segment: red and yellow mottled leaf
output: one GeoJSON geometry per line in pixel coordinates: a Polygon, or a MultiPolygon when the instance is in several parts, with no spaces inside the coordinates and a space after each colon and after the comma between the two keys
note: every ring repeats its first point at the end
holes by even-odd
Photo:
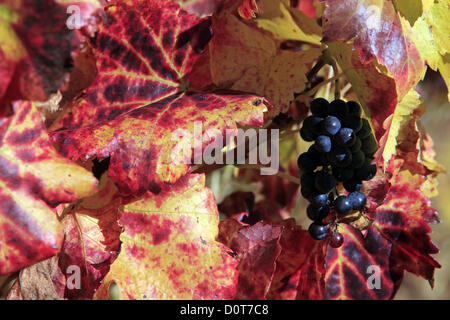
{"type": "Polygon", "coordinates": [[[383,204],[374,210],[370,210],[368,214],[370,218],[374,220],[373,224],[380,232],[385,237],[392,243],[392,255],[391,260],[393,265],[402,270],[406,270],[431,281],[433,280],[434,269],[440,267],[439,263],[430,255],[437,253],[438,249],[431,241],[429,234],[431,230],[429,223],[435,223],[439,221],[436,211],[430,207],[430,200],[421,192],[421,187],[426,178],[419,175],[412,175],[409,171],[403,170],[394,175],[391,180],[391,187],[387,197],[383,204]]]}
{"type": "Polygon", "coordinates": [[[202,159],[192,159],[194,155],[194,149],[203,151],[207,145],[215,141],[222,141],[227,129],[236,132],[237,128],[236,122],[243,126],[248,125],[260,126],[263,122],[263,114],[267,109],[260,97],[250,95],[183,94],[176,97],[170,97],[166,99],[115,117],[109,121],[78,129],[58,132],[54,133],[54,138],[62,142],[61,150],[64,154],[73,159],[86,159],[92,156],[100,158],[111,156],[111,163],[109,167],[108,174],[118,185],[122,192],[133,193],[149,190],[156,193],[165,182],[173,183],[189,171],[191,164],[202,159]]]}
{"type": "Polygon", "coordinates": [[[181,179],[175,184],[155,195],[149,192],[140,200],[124,206],[122,217],[119,222],[123,227],[121,252],[111,268],[95,297],[99,299],[108,298],[108,289],[112,280],[118,285],[120,299],[231,299],[235,295],[237,276],[236,267],[237,261],[227,254],[228,249],[216,241],[219,219],[217,208],[212,192],[204,187],[204,175],[190,175],[181,179]]]}
{"type": "Polygon", "coordinates": [[[71,202],[90,195],[96,191],[97,181],[93,175],[83,168],[72,163],[58,154],[51,143],[40,115],[35,106],[29,102],[18,102],[13,105],[15,113],[13,117],[0,120],[0,248],[0,274],[12,272],[26,266],[40,261],[53,255],[59,251],[62,240],[62,229],[55,214],[46,204],[53,206],[63,202],[71,202]]]}
{"type": "Polygon", "coordinates": [[[385,75],[379,71],[375,62],[367,63],[363,64],[360,59],[356,51],[352,50],[351,45],[339,42],[329,43],[329,50],[332,56],[335,58],[358,97],[358,99],[364,108],[368,117],[370,117],[373,128],[378,139],[383,135],[384,131],[383,125],[386,119],[394,112],[397,101],[397,94],[395,88],[395,83],[393,79],[385,75]]]}
{"type": "MultiPolygon", "coordinates": [[[[91,299],[106,275],[109,271],[111,265],[119,253],[120,247],[120,242],[119,238],[122,230],[118,223],[120,217],[119,206],[122,201],[113,201],[98,209],[84,210],[84,201],[65,215],[61,221],[64,228],[65,236],[61,251],[59,254],[59,265],[63,273],[68,280],[73,277],[74,267],[78,267],[79,283],[80,287],[66,287],[64,296],[70,300],[79,299],[91,299]]],[[[91,202],[95,199],[101,200],[104,195],[103,189],[98,194],[91,197],[91,202]]],[[[105,190],[110,188],[111,183],[106,183],[105,190]]]]}
{"type": "Polygon", "coordinates": [[[426,70],[424,62],[420,55],[411,38],[410,26],[401,19],[390,1],[378,0],[352,0],[348,1],[330,0],[325,0],[327,6],[324,13],[325,20],[324,33],[327,39],[331,41],[347,41],[354,38],[354,45],[358,50],[362,62],[366,63],[376,57],[379,63],[385,66],[394,77],[398,95],[400,99],[422,79],[426,70]]]}
{"type": "MultiPolygon", "coordinates": [[[[384,166],[386,166],[393,156],[396,155],[398,142],[404,144],[405,140],[397,141],[401,130],[412,120],[415,122],[418,117],[413,115],[420,106],[422,101],[420,99],[418,94],[412,89],[397,105],[393,114],[386,120],[385,125],[386,132],[380,140],[379,147],[379,151],[384,161],[384,166]]],[[[412,137],[409,135],[404,135],[405,138],[412,137]]]]}
{"type": "Polygon", "coordinates": [[[91,17],[100,6],[90,0],[66,1],[62,4],[54,0],[1,0],[0,6],[0,101],[8,101],[21,99],[46,101],[50,95],[65,85],[71,66],[71,60],[80,43],[81,37],[65,25],[68,17],[66,8],[73,4],[77,5],[82,17],[80,28],[84,25],[85,20],[91,17]]]}
{"type": "MultiPolygon", "coordinates": [[[[219,235],[219,239],[228,239],[223,243],[232,249],[239,262],[237,268],[239,275],[236,294],[235,298],[241,300],[261,300],[265,298],[271,284],[275,269],[275,263],[281,251],[281,248],[279,243],[282,230],[283,227],[259,222],[251,226],[240,224],[240,228],[220,227],[220,232],[233,230],[234,234],[219,235]]],[[[220,223],[236,225],[236,220],[230,219],[231,221],[226,220],[220,223]]]]}
{"type": "Polygon", "coordinates": [[[111,157],[110,176],[124,192],[141,192],[149,190],[157,192],[164,182],[174,182],[189,170],[193,148],[199,148],[190,135],[203,142],[202,149],[210,142],[221,137],[226,129],[236,129],[236,122],[241,125],[262,125],[263,113],[267,110],[262,98],[251,95],[205,94],[178,93],[186,89],[183,78],[190,70],[198,55],[189,44],[189,32],[200,25],[207,28],[208,20],[201,21],[181,10],[178,5],[169,1],[143,0],[131,0],[111,5],[105,9],[109,19],[99,28],[94,46],[99,72],[93,83],[75,103],[72,113],[63,118],[59,124],[72,130],[56,133],[55,138],[62,142],[62,152],[73,159],[85,159],[90,156],[111,157]],[[194,131],[195,122],[201,123],[201,132],[194,131]],[[207,129],[217,129],[214,133],[205,134],[207,129]],[[179,132],[186,137],[180,144],[179,132]],[[180,147],[187,151],[180,155],[180,147]]]}
{"type": "Polygon", "coordinates": [[[391,244],[379,234],[379,232],[374,227],[370,227],[363,238],[361,232],[345,224],[340,224],[338,230],[344,237],[344,242],[342,246],[336,249],[328,247],[326,259],[325,293],[324,299],[333,299],[346,300],[350,299],[369,300],[390,299],[394,291],[394,286],[390,271],[390,264],[389,260],[391,253],[391,244]]]}
{"type": "Polygon", "coordinates": [[[62,120],[63,126],[67,128],[79,127],[110,119],[117,115],[136,108],[145,106],[168,97],[186,89],[182,79],[190,70],[198,55],[189,44],[178,42],[180,35],[192,28],[200,21],[194,16],[180,9],[179,5],[168,0],[161,1],[153,0],[127,0],[113,3],[107,6],[105,10],[107,17],[105,22],[100,25],[98,32],[92,44],[97,61],[98,74],[93,82],[79,99],[74,102],[72,113],[62,120]]]}

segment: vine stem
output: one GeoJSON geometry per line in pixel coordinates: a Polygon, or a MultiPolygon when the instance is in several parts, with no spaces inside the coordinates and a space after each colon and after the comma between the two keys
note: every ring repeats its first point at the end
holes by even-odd
{"type": "MultiPolygon", "coordinates": [[[[334,98],[335,100],[340,99],[340,90],[339,78],[337,77],[335,78],[334,91],[334,98]]],[[[335,75],[339,73],[338,68],[335,60],[333,59],[330,61],[332,68],[335,75]]]]}
{"type": "Polygon", "coordinates": [[[336,79],[342,77],[343,75],[343,73],[341,73],[336,76],[333,76],[322,82],[318,84],[314,87],[308,90],[303,92],[302,95],[311,96],[315,94],[319,89],[325,85],[326,85],[333,81],[336,81],[336,79]]]}

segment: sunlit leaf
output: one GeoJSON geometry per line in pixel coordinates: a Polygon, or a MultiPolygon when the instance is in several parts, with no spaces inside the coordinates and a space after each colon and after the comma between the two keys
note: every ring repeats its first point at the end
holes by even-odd
{"type": "Polygon", "coordinates": [[[367,63],[376,57],[380,64],[384,65],[394,77],[399,98],[400,99],[423,78],[425,70],[424,62],[420,55],[411,38],[411,31],[409,25],[403,23],[395,10],[393,5],[390,1],[376,0],[352,0],[348,1],[326,0],[327,6],[324,15],[326,22],[324,26],[324,34],[331,41],[339,40],[344,41],[354,39],[354,46],[358,51],[362,62],[367,63]]]}
{"type": "Polygon", "coordinates": [[[62,228],[55,214],[47,205],[55,206],[63,202],[71,202],[90,195],[96,191],[97,180],[85,169],[60,156],[52,146],[40,115],[35,106],[29,102],[18,102],[14,104],[15,113],[13,117],[0,120],[0,226],[1,230],[0,253],[0,274],[12,272],[26,266],[40,261],[53,255],[59,251],[63,237],[62,228]]]}
{"type": "Polygon", "coordinates": [[[213,194],[204,185],[204,175],[187,176],[157,195],[148,192],[143,198],[124,207],[122,217],[118,222],[125,228],[120,238],[122,242],[121,251],[95,297],[99,299],[108,299],[108,288],[113,280],[118,286],[120,299],[231,299],[235,295],[237,276],[236,267],[237,261],[228,254],[229,249],[217,242],[219,216],[213,194]]]}

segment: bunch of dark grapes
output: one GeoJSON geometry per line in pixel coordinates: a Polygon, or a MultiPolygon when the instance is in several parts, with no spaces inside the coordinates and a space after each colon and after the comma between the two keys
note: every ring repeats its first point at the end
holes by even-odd
{"type": "MultiPolygon", "coordinates": [[[[320,240],[325,238],[329,232],[330,226],[322,222],[330,213],[332,208],[338,217],[344,217],[356,210],[363,210],[366,204],[366,196],[360,192],[363,182],[372,179],[376,173],[376,165],[372,164],[373,156],[379,147],[367,119],[361,118],[361,107],[357,102],[351,101],[347,103],[341,100],[335,100],[330,103],[321,97],[312,101],[310,110],[312,115],[306,118],[300,131],[300,135],[305,141],[314,142],[309,149],[298,157],[298,166],[302,173],[301,180],[301,193],[310,203],[307,209],[307,215],[313,221],[309,228],[310,235],[315,239],[320,240]],[[339,195],[335,186],[341,183],[348,194],[339,195]]],[[[343,239],[342,235],[335,230],[331,233],[330,246],[337,247],[342,245],[343,239]]]]}

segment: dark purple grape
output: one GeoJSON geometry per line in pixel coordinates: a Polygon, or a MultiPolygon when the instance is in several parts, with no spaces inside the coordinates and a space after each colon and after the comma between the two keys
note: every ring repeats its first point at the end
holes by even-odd
{"type": "Polygon", "coordinates": [[[326,166],[328,166],[330,164],[328,158],[328,153],[321,153],[321,155],[319,165],[326,166]]]}
{"type": "Polygon", "coordinates": [[[368,137],[362,140],[362,145],[361,149],[365,154],[369,156],[373,156],[378,149],[378,144],[373,134],[370,134],[368,137]]]}
{"type": "Polygon", "coordinates": [[[354,179],[352,179],[345,181],[344,181],[343,185],[346,191],[350,192],[359,191],[363,186],[361,180],[359,180],[352,178],[354,179]]]}
{"type": "Polygon", "coordinates": [[[344,238],[340,232],[334,231],[331,235],[329,242],[329,245],[334,248],[338,248],[341,247],[344,241],[344,238]]]}
{"type": "Polygon", "coordinates": [[[328,115],[337,117],[341,119],[348,115],[348,111],[349,112],[347,104],[343,101],[338,99],[331,102],[328,107],[328,115]]]}
{"type": "Polygon", "coordinates": [[[341,128],[341,124],[338,118],[333,116],[327,116],[321,123],[322,132],[325,134],[329,136],[334,136],[341,128]]]}
{"type": "Polygon", "coordinates": [[[332,145],[330,137],[329,137],[325,135],[319,135],[315,141],[315,143],[314,145],[316,150],[321,153],[326,153],[330,152],[332,145]]]}
{"type": "Polygon", "coordinates": [[[330,163],[335,166],[342,167],[346,167],[351,164],[352,160],[352,155],[350,152],[348,148],[340,147],[335,147],[327,154],[330,163]]]}
{"type": "Polygon", "coordinates": [[[313,222],[309,227],[308,232],[309,230],[309,233],[313,239],[320,240],[324,239],[327,235],[329,229],[328,225],[324,225],[316,222],[313,222]]]}
{"type": "Polygon", "coordinates": [[[350,167],[354,169],[358,169],[362,167],[364,165],[366,157],[364,153],[360,150],[352,154],[352,161],[350,165],[350,167]]]}
{"type": "Polygon", "coordinates": [[[333,174],[335,178],[339,181],[345,181],[349,180],[353,177],[354,173],[354,171],[350,168],[345,168],[337,167],[333,166],[332,169],[333,174]]]}
{"type": "Polygon", "coordinates": [[[299,169],[303,171],[304,172],[310,172],[315,170],[317,166],[317,163],[306,153],[302,153],[298,158],[297,162],[299,169]]]}
{"type": "Polygon", "coordinates": [[[312,197],[310,201],[312,206],[319,207],[323,207],[329,205],[328,194],[318,194],[313,197],[312,197]]]}
{"type": "Polygon", "coordinates": [[[316,116],[323,117],[324,117],[327,115],[328,111],[328,106],[329,104],[327,100],[322,98],[317,98],[312,101],[310,107],[311,113],[316,116]]]}
{"type": "Polygon", "coordinates": [[[321,132],[321,128],[320,124],[323,120],[323,118],[316,116],[310,116],[306,118],[303,123],[303,127],[316,136],[320,134],[321,132]]]}
{"type": "Polygon", "coordinates": [[[308,188],[304,188],[303,185],[300,190],[301,194],[303,198],[308,200],[312,198],[317,193],[313,190],[308,188]]]}
{"type": "Polygon", "coordinates": [[[336,198],[334,202],[334,207],[337,213],[342,215],[346,215],[347,214],[351,211],[353,207],[351,202],[350,199],[346,196],[341,195],[336,198]]]}
{"type": "Polygon", "coordinates": [[[361,116],[362,112],[360,104],[354,101],[348,101],[347,104],[349,112],[349,114],[359,117],[361,116]]]}
{"type": "Polygon", "coordinates": [[[352,129],[348,128],[341,128],[337,134],[333,137],[335,143],[340,146],[345,147],[350,147],[355,143],[356,137],[352,129]]]}
{"type": "Polygon", "coordinates": [[[362,193],[358,191],[351,192],[348,196],[352,205],[352,208],[355,210],[359,210],[363,209],[366,204],[366,196],[362,193]]]}
{"type": "Polygon", "coordinates": [[[361,150],[362,143],[360,139],[357,137],[356,136],[355,143],[354,142],[353,146],[350,147],[350,151],[353,153],[354,153],[361,150]]]}
{"type": "Polygon", "coordinates": [[[318,207],[312,206],[314,205],[309,205],[307,208],[307,215],[310,220],[318,222],[322,222],[320,221],[329,215],[330,210],[329,206],[318,207]]]}
{"type": "Polygon", "coordinates": [[[316,176],[315,181],[315,188],[321,193],[328,193],[336,187],[336,180],[333,175],[323,171],[319,171],[316,176]]]}
{"type": "Polygon", "coordinates": [[[318,151],[316,149],[314,144],[312,144],[309,148],[307,152],[307,153],[311,158],[312,159],[318,163],[320,163],[322,154],[318,151]]]}
{"type": "Polygon", "coordinates": [[[313,172],[307,172],[302,175],[300,181],[302,189],[303,188],[306,190],[315,190],[315,181],[317,173],[313,172]]]}
{"type": "Polygon", "coordinates": [[[368,120],[366,119],[362,119],[362,129],[357,132],[357,136],[362,140],[363,140],[369,136],[372,132],[372,130],[368,120]]]}
{"type": "Polygon", "coordinates": [[[377,170],[377,168],[375,164],[371,164],[371,159],[367,157],[363,165],[363,166],[355,171],[355,176],[356,178],[364,181],[368,181],[372,179],[376,174],[377,170]]]}
{"type": "Polygon", "coordinates": [[[341,122],[342,127],[346,127],[351,128],[356,134],[362,127],[362,119],[358,117],[352,115],[348,115],[342,119],[341,122]]]}
{"type": "Polygon", "coordinates": [[[303,127],[300,130],[300,137],[305,141],[310,142],[314,141],[316,137],[315,137],[314,133],[308,130],[307,128],[303,127]]]}

